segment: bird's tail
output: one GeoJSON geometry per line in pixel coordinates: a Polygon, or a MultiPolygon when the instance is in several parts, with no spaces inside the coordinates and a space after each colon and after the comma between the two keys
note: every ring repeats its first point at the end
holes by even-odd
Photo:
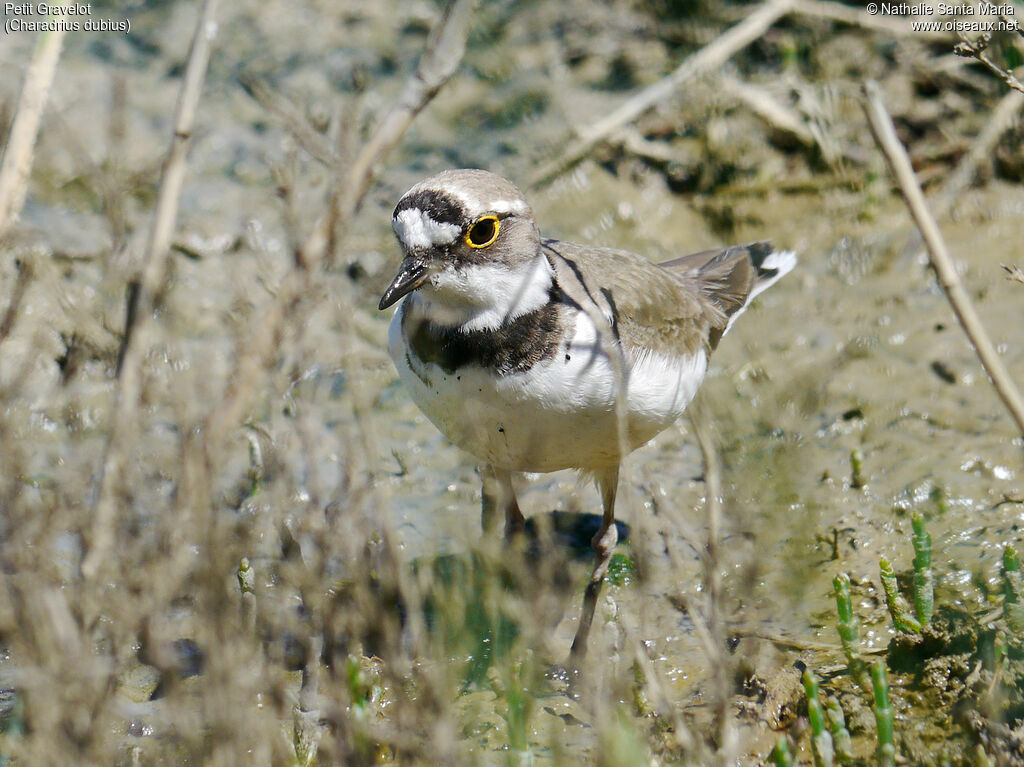
{"type": "Polygon", "coordinates": [[[755,297],[775,283],[795,267],[797,260],[795,251],[778,251],[768,242],[757,242],[715,251],[707,251],[670,260],[660,265],[695,283],[701,292],[722,314],[723,324],[713,329],[711,343],[713,347],[755,297]]]}

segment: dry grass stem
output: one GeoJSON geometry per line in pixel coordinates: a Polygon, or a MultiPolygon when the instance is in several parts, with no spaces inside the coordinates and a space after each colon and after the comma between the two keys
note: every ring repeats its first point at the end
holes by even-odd
{"type": "Polygon", "coordinates": [[[34,266],[31,260],[21,260],[16,264],[17,278],[9,301],[0,323],[0,345],[9,336],[17,320],[28,285],[32,278],[34,266]]]}
{"type": "Polygon", "coordinates": [[[577,136],[559,157],[543,165],[533,174],[528,182],[530,186],[543,185],[576,164],[595,146],[660,103],[668,100],[688,81],[722,66],[733,55],[757,39],[782,16],[790,10],[796,0],[769,0],[739,23],[728,29],[712,42],[684,60],[671,74],[639,92],[607,116],[584,128],[576,128],[577,136]]]}
{"type": "Polygon", "coordinates": [[[1024,401],[998,356],[960,280],[934,218],[930,212],[920,187],[917,182],[908,156],[897,136],[891,119],[886,110],[877,85],[870,82],[864,85],[866,99],[865,110],[876,141],[886,158],[924,240],[939,282],[986,371],[1020,431],[1024,435],[1024,401]]]}
{"type": "Polygon", "coordinates": [[[93,524],[88,553],[83,561],[82,570],[86,577],[94,577],[113,546],[117,486],[122,476],[129,443],[129,432],[136,420],[143,386],[143,362],[148,351],[150,327],[157,293],[165,280],[170,242],[176,219],[186,168],[187,150],[216,31],[215,18],[218,0],[205,0],[197,22],[176,107],[172,137],[161,175],[152,225],[143,259],[141,274],[134,290],[129,322],[125,328],[113,421],[105,455],[99,493],[93,512],[93,524]]]}
{"type": "Polygon", "coordinates": [[[723,73],[721,81],[725,93],[741,102],[757,116],[775,129],[792,136],[806,149],[817,148],[823,160],[835,166],[840,158],[862,165],[867,157],[858,147],[848,144],[840,145],[819,121],[805,119],[800,113],[777,100],[764,88],[746,82],[728,73],[723,73]]]}
{"type": "Polygon", "coordinates": [[[0,237],[20,214],[25,199],[37,133],[60,55],[65,32],[59,30],[41,33],[26,73],[25,80],[0,168],[0,237]]]}

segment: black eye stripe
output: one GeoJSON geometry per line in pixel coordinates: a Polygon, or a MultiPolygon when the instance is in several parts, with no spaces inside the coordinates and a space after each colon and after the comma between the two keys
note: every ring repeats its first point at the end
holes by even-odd
{"type": "Polygon", "coordinates": [[[466,218],[465,211],[460,203],[442,192],[435,190],[422,190],[402,198],[394,210],[393,217],[397,216],[401,211],[409,209],[418,209],[435,222],[442,224],[448,223],[457,225],[461,228],[466,224],[466,218]]]}

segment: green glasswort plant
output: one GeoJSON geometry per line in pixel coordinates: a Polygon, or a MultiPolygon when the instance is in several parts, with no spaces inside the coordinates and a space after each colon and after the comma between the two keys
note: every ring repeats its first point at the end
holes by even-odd
{"type": "Polygon", "coordinates": [[[894,767],[895,761],[895,746],[893,740],[893,714],[888,695],[888,685],[884,663],[880,659],[870,669],[874,695],[874,712],[876,721],[878,746],[877,750],[879,767],[894,767]]]}
{"type": "Polygon", "coordinates": [[[808,669],[803,672],[803,683],[807,697],[808,713],[808,718],[810,726],[812,751],[815,767],[832,767],[834,754],[832,735],[826,728],[824,712],[820,701],[818,684],[812,672],[808,669]]]}
{"type": "Polygon", "coordinates": [[[789,749],[788,741],[786,736],[780,736],[776,742],[771,755],[771,760],[776,767],[791,767],[793,761],[789,749]]]}
{"type": "Polygon", "coordinates": [[[852,677],[866,690],[870,690],[870,683],[867,678],[865,665],[860,655],[858,621],[853,612],[850,590],[850,579],[846,573],[840,573],[833,579],[833,585],[836,598],[838,617],[837,630],[839,634],[844,653],[847,659],[848,669],[852,677]]]}
{"type": "Polygon", "coordinates": [[[501,665],[500,670],[496,669],[489,675],[492,689],[505,702],[505,709],[501,714],[507,725],[510,752],[523,756],[530,752],[529,735],[529,723],[536,699],[533,691],[534,683],[530,658],[516,660],[506,659],[501,665]]]}
{"type": "Polygon", "coordinates": [[[1024,578],[1022,578],[1020,558],[1012,546],[1007,545],[1004,549],[1002,564],[1003,593],[1004,597],[1003,605],[1006,622],[1018,641],[1024,638],[1024,604],[1021,597],[1024,592],[1024,578]]]}
{"type": "Polygon", "coordinates": [[[895,573],[890,562],[883,557],[879,560],[880,576],[888,607],[896,630],[911,633],[920,633],[923,627],[930,622],[934,608],[934,578],[931,559],[931,537],[925,528],[922,516],[915,513],[912,518],[913,533],[912,542],[915,554],[913,562],[913,592],[914,614],[911,615],[909,606],[900,594],[895,573]]]}
{"type": "Polygon", "coordinates": [[[930,622],[934,607],[934,577],[932,567],[931,552],[932,540],[930,535],[925,528],[923,517],[916,512],[912,517],[913,536],[912,541],[915,554],[913,562],[914,576],[914,592],[913,596],[916,618],[922,627],[930,622]]]}
{"type": "Polygon", "coordinates": [[[835,758],[841,764],[850,764],[853,760],[851,736],[846,726],[845,718],[839,703],[835,700],[829,700],[826,705],[825,712],[828,725],[832,735],[835,758]]]}
{"type": "Polygon", "coordinates": [[[898,631],[910,633],[920,633],[922,627],[916,618],[910,614],[909,605],[900,593],[895,573],[890,562],[884,557],[879,560],[880,577],[888,608],[895,627],[898,631]]]}
{"type": "Polygon", "coordinates": [[[859,489],[864,487],[866,483],[863,474],[863,454],[859,448],[854,448],[850,454],[851,478],[851,487],[855,489],[859,489]]]}

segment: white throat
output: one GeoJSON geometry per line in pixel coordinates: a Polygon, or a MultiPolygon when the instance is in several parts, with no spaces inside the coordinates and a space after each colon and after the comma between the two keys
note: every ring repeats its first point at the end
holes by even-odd
{"type": "Polygon", "coordinates": [[[438,324],[457,327],[465,331],[493,330],[510,320],[540,308],[547,302],[553,279],[553,269],[543,254],[538,253],[537,257],[523,265],[513,268],[501,263],[471,264],[457,269],[448,268],[434,274],[410,297],[412,310],[418,315],[438,324]]]}

